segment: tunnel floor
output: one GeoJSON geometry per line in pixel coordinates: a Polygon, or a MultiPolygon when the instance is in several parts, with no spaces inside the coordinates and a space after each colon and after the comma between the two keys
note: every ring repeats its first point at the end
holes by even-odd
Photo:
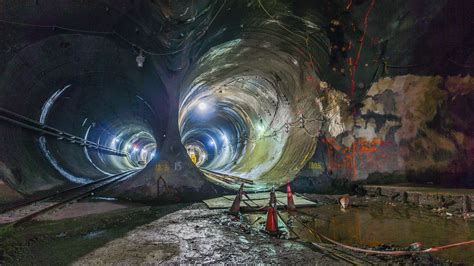
{"type": "Polygon", "coordinates": [[[297,208],[299,213],[290,215],[282,209],[279,225],[282,235],[278,237],[269,236],[264,230],[266,211],[252,212],[245,211],[239,219],[228,215],[225,209],[210,210],[204,203],[151,206],[99,199],[85,201],[63,207],[60,211],[41,216],[20,228],[0,227],[0,262],[10,264],[66,264],[85,265],[163,263],[265,263],[337,264],[426,263],[466,262],[474,260],[474,246],[465,246],[428,254],[417,254],[401,256],[373,255],[351,251],[336,245],[321,242],[310,230],[315,230],[339,242],[356,247],[386,251],[405,250],[414,242],[421,242],[424,247],[433,247],[472,239],[474,232],[473,219],[463,219],[456,211],[456,203],[441,209],[431,209],[396,201],[394,197],[383,196],[387,193],[385,187],[380,196],[370,193],[365,197],[351,196],[351,207],[342,211],[337,202],[339,196],[310,194],[301,195],[317,203],[316,207],[297,208]]]}

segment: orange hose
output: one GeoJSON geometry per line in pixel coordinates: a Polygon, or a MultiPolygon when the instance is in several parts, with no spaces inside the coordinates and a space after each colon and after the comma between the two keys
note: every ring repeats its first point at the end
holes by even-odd
{"type": "Polygon", "coordinates": [[[397,255],[417,254],[418,253],[429,253],[439,251],[443,249],[445,249],[466,245],[474,244],[474,240],[456,243],[437,247],[416,251],[384,251],[365,249],[355,247],[344,244],[331,239],[321,234],[316,232],[320,237],[326,240],[331,243],[338,245],[351,250],[361,252],[374,254],[397,255]]]}
{"type": "MultiPolygon", "coordinates": [[[[469,245],[474,244],[474,240],[470,240],[468,241],[455,243],[437,247],[416,251],[384,251],[374,250],[359,248],[347,245],[336,241],[325,236],[318,232],[314,231],[315,234],[321,238],[329,242],[353,251],[362,252],[370,254],[374,254],[395,255],[404,255],[424,253],[429,253],[439,251],[445,249],[456,247],[464,245],[469,245]]],[[[279,202],[285,205],[280,200],[279,202]]],[[[312,231],[310,228],[310,232],[313,233],[312,231]]]]}
{"type": "Polygon", "coordinates": [[[461,242],[447,245],[433,248],[427,249],[426,253],[427,252],[431,252],[438,251],[442,249],[446,249],[459,246],[466,245],[474,244],[474,240],[470,240],[470,241],[461,242]]]}
{"type": "Polygon", "coordinates": [[[324,239],[329,242],[347,249],[359,252],[362,252],[370,254],[374,254],[395,255],[403,255],[423,253],[429,253],[439,251],[443,249],[446,249],[460,246],[465,245],[469,245],[474,244],[474,240],[464,241],[466,242],[460,242],[442,246],[430,248],[422,250],[416,251],[383,251],[367,249],[359,248],[347,245],[336,241],[325,236],[318,232],[314,231],[315,234],[321,238],[324,239]]]}

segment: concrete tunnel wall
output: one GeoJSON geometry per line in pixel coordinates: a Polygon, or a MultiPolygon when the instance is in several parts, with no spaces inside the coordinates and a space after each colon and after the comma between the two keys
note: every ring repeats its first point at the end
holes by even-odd
{"type": "MultiPolygon", "coordinates": [[[[210,169],[226,174],[242,176],[249,172],[248,178],[265,184],[257,189],[268,189],[268,185],[280,185],[295,178],[295,190],[326,190],[333,178],[358,180],[379,174],[382,178],[409,173],[417,163],[409,163],[419,150],[416,137],[401,142],[395,141],[396,131],[404,127],[406,112],[400,109],[380,114],[379,105],[370,108],[373,100],[378,101],[377,85],[368,85],[384,75],[401,75],[409,72],[380,73],[380,63],[373,63],[373,58],[394,57],[392,64],[409,64],[418,60],[411,53],[416,50],[411,43],[404,43],[401,36],[431,36],[428,28],[407,33],[403,28],[388,32],[385,27],[370,27],[360,62],[355,93],[351,92],[351,82],[347,62],[356,48],[345,54],[330,48],[357,42],[362,34],[364,12],[371,3],[363,2],[354,6],[354,18],[347,14],[339,16],[345,6],[341,3],[325,4],[324,12],[313,3],[264,2],[266,13],[256,1],[226,1],[222,2],[198,1],[192,7],[196,12],[185,12],[189,3],[179,2],[172,3],[140,1],[56,3],[40,2],[40,8],[30,0],[4,4],[1,15],[3,19],[43,25],[59,25],[76,29],[94,29],[95,33],[79,33],[57,28],[35,28],[22,25],[0,24],[5,41],[0,68],[2,73],[0,105],[34,119],[40,119],[42,106],[56,92],[71,84],[53,106],[46,122],[66,131],[83,136],[89,125],[95,124],[90,137],[98,139],[111,133],[100,133],[101,129],[125,130],[129,125],[152,134],[157,143],[158,156],[134,177],[107,191],[107,195],[138,200],[177,201],[209,197],[226,191],[223,184],[200,172],[190,160],[183,142],[187,143],[179,108],[186,113],[186,96],[214,95],[227,81],[245,78],[244,82],[229,86],[228,91],[240,91],[246,102],[230,97],[224,107],[240,106],[248,118],[238,126],[250,135],[255,134],[252,125],[259,121],[266,110],[250,111],[252,99],[248,93],[259,89],[270,92],[273,98],[288,105],[288,109],[275,116],[273,128],[284,128],[285,123],[296,121],[290,129],[276,132],[278,138],[257,140],[256,157],[244,152],[240,165],[231,166],[232,159],[210,169]],[[147,51],[144,68],[137,68],[135,60],[139,50],[135,43],[147,51]],[[270,145],[275,148],[273,160],[263,148],[270,145]],[[268,161],[272,164],[266,169],[255,171],[255,167],[268,161]],[[352,20],[356,29],[353,33],[340,24],[349,25],[352,20]],[[300,31],[311,32],[305,39],[298,36],[300,31]],[[387,144],[395,143],[379,150],[361,155],[361,151],[374,151],[387,144]],[[281,14],[278,18],[268,18],[268,12],[281,14]],[[403,153],[404,145],[412,150],[411,154],[403,153]],[[354,106],[358,106],[358,116],[352,116],[354,106]],[[301,127],[300,114],[308,121],[301,127]],[[97,121],[83,121],[88,117],[95,117],[97,121]],[[289,25],[290,30],[281,27],[278,23],[289,25]],[[390,40],[388,48],[382,40],[390,40]],[[401,49],[393,45],[401,42],[401,49]]],[[[91,180],[132,167],[127,161],[91,153],[92,165],[85,154],[83,148],[46,137],[48,149],[64,172],[54,167],[41,151],[38,135],[2,122],[0,133],[4,152],[0,154],[2,179],[24,194],[72,186],[71,176],[91,180]]],[[[464,136],[448,140],[449,155],[440,157],[447,163],[435,172],[449,175],[450,161],[457,163],[456,177],[469,186],[472,161],[454,158],[459,151],[472,155],[472,132],[471,128],[438,123],[458,130],[464,136]]],[[[472,81],[448,79],[454,86],[444,86],[415,77],[398,77],[400,81],[419,82],[419,92],[413,99],[423,98],[437,89],[448,90],[462,86],[466,87],[461,94],[472,98],[472,81]]],[[[380,8],[389,1],[377,1],[371,19],[388,26],[399,18],[395,16],[382,23],[379,19],[389,14],[380,8]]],[[[428,21],[442,17],[442,6],[432,4],[425,15],[428,21]]],[[[446,99],[438,99],[428,113],[436,113],[440,106],[468,106],[461,100],[452,105],[446,99]]],[[[422,135],[427,133],[435,116],[430,115],[417,124],[422,135]]],[[[394,92],[390,101],[405,93],[403,87],[380,82],[394,92]]],[[[413,172],[412,176],[420,175],[432,167],[433,160],[413,172]]],[[[399,3],[401,13],[417,5],[399,3]]],[[[434,75],[436,70],[427,68],[417,71],[426,75],[434,75]]],[[[438,112],[442,118],[451,119],[454,112],[438,112]]],[[[430,144],[433,157],[438,151],[439,142],[430,144]]],[[[234,149],[244,151],[250,147],[245,143],[234,149]]],[[[450,68],[448,73],[464,73],[458,68],[450,68]]],[[[234,189],[237,184],[224,186],[234,189]]],[[[270,126],[269,135],[274,133],[270,126]]]]}

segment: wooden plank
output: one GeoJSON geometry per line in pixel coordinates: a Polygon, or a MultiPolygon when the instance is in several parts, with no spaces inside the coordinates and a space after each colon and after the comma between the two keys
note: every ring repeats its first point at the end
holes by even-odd
{"type": "MultiPolygon", "coordinates": [[[[263,193],[247,193],[248,197],[250,200],[245,197],[242,198],[241,205],[242,207],[259,209],[258,208],[265,206],[269,203],[269,195],[268,191],[263,193]]],[[[235,195],[227,195],[222,197],[205,200],[203,202],[211,209],[223,209],[230,208],[235,198],[235,195]]],[[[293,195],[293,199],[296,207],[307,207],[316,206],[318,205],[314,202],[297,195],[293,195]]],[[[276,192],[277,202],[277,206],[284,207],[287,201],[286,197],[286,193],[276,192]]]]}

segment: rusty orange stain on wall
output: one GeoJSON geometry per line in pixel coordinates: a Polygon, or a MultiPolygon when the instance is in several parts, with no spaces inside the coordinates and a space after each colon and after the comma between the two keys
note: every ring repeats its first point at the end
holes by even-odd
{"type": "Polygon", "coordinates": [[[378,152],[380,147],[386,144],[383,140],[376,138],[370,141],[368,141],[364,138],[355,139],[354,143],[349,147],[342,146],[337,144],[336,139],[332,137],[327,137],[322,139],[323,143],[327,144],[328,164],[328,171],[337,170],[351,170],[352,174],[352,180],[357,179],[357,156],[362,165],[364,163],[363,156],[367,160],[372,158],[373,154],[378,152]],[[340,156],[337,156],[336,152],[340,154],[340,156]]]}

